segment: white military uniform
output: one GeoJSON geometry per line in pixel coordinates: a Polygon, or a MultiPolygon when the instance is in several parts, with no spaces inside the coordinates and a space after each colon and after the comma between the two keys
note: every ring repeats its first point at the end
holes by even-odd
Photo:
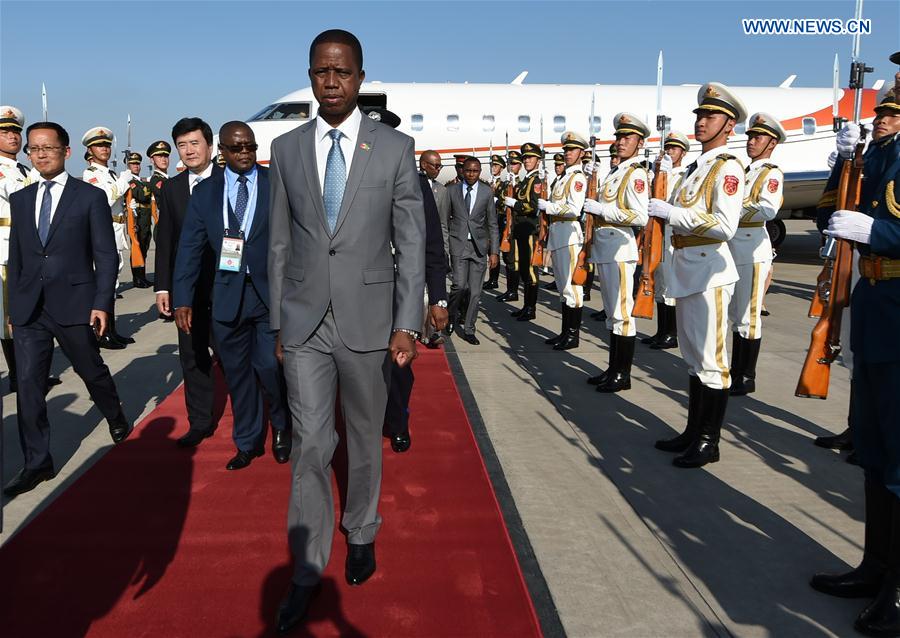
{"type": "Polygon", "coordinates": [[[778,167],[767,160],[759,160],[751,163],[746,172],[743,206],[738,229],[728,244],[738,271],[739,279],[729,306],[729,318],[732,324],[732,329],[745,339],[760,339],[762,331],[761,314],[765,283],[772,264],[773,249],[765,224],[768,220],[774,219],[783,201],[784,174],[778,167]]]}
{"type": "Polygon", "coordinates": [[[568,308],[580,308],[583,304],[583,287],[572,284],[572,279],[584,239],[582,228],[579,222],[586,195],[587,179],[580,165],[572,165],[554,183],[545,212],[548,217],[549,225],[547,248],[551,253],[552,266],[556,285],[562,301],[568,308]]]}
{"type": "Polygon", "coordinates": [[[626,337],[634,336],[637,330],[632,315],[634,300],[632,293],[635,272],[638,259],[638,249],[633,227],[646,225],[648,220],[649,182],[647,170],[640,164],[642,158],[635,156],[621,162],[616,169],[608,174],[598,190],[600,213],[594,213],[594,231],[590,262],[595,264],[596,273],[600,280],[600,290],[607,317],[606,325],[614,334],[626,337]]]}
{"type": "MultiPolygon", "coordinates": [[[[672,233],[670,224],[664,224],[664,248],[661,260],[654,273],[654,295],[656,303],[662,303],[668,306],[675,306],[675,299],[666,293],[666,279],[674,254],[674,248],[671,241],[672,233]]],[[[678,186],[681,180],[687,171],[687,166],[674,167],[667,175],[667,188],[666,197],[668,202],[671,198],[672,194],[678,186]]]]}
{"type": "Polygon", "coordinates": [[[12,339],[8,326],[8,312],[7,269],[9,254],[9,244],[11,225],[11,214],[9,198],[15,192],[29,185],[33,181],[27,168],[16,162],[16,160],[0,156],[0,280],[2,280],[2,294],[0,294],[0,317],[2,317],[2,326],[0,326],[0,339],[12,339]]]}
{"type": "Polygon", "coordinates": [[[744,188],[744,171],[739,161],[722,146],[703,153],[695,162],[696,168],[684,176],[672,196],[671,202],[676,207],[669,212],[668,223],[672,228],[674,250],[667,280],[666,294],[677,299],[676,313],[679,344],[690,373],[698,377],[703,385],[716,389],[729,389],[731,382],[726,344],[727,324],[727,311],[738,273],[727,242],[736,232],[741,214],[744,188]]]}
{"type": "MultiPolygon", "coordinates": [[[[133,176],[131,172],[126,170],[122,175],[117,175],[110,169],[92,161],[90,165],[83,171],[83,180],[103,190],[106,194],[111,210],[114,234],[119,255],[119,267],[117,271],[121,272],[125,262],[130,242],[127,236],[124,203],[124,196],[128,189],[133,176]]],[[[116,285],[118,288],[118,276],[116,285]]]]}

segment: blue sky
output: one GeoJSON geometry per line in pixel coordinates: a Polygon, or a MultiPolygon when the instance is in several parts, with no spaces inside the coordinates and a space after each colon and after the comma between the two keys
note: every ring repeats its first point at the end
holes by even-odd
{"type": "MultiPolygon", "coordinates": [[[[0,0],[0,103],[18,105],[31,123],[41,118],[40,82],[48,87],[50,119],[63,123],[73,138],[73,156],[81,158],[80,136],[94,124],[112,127],[124,147],[126,114],[133,116],[134,147],[142,153],[153,139],[168,138],[172,123],[184,115],[199,115],[216,127],[229,119],[244,119],[281,95],[307,85],[308,42],[324,28],[341,27],[353,32],[363,41],[367,79],[400,82],[507,82],[527,68],[529,83],[654,84],[658,49],[665,50],[665,84],[715,80],[734,85],[778,85],[791,73],[799,75],[794,86],[830,86],[833,55],[840,54],[842,85],[847,81],[851,36],[744,36],[740,18],[852,18],[854,0],[782,2],[699,1],[561,2],[538,1],[418,2],[283,2],[179,1],[53,2],[0,0]]],[[[864,16],[872,19],[873,33],[862,38],[861,57],[877,69],[873,77],[891,78],[896,70],[886,58],[900,47],[900,1],[866,0],[864,16]]]]}

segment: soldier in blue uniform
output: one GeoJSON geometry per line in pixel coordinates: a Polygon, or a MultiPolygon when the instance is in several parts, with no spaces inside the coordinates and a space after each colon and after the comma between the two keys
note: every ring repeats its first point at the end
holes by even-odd
{"type": "MultiPolygon", "coordinates": [[[[853,354],[853,385],[850,414],[854,444],[865,472],[866,524],[864,554],[859,566],[848,573],[837,575],[816,574],[810,583],[814,588],[828,594],[843,597],[875,598],[856,619],[856,629],[867,635],[900,636],[900,425],[900,332],[896,329],[900,314],[900,140],[900,100],[889,92],[875,110],[873,139],[864,157],[863,180],[859,212],[838,210],[828,218],[826,234],[855,242],[859,255],[859,281],[854,287],[851,302],[851,331],[850,344],[853,354]]],[[[835,167],[837,173],[846,157],[839,157],[835,167]]]]}

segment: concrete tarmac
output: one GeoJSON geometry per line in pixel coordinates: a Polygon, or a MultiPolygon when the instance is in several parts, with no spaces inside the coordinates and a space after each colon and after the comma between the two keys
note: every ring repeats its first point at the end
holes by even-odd
{"type": "MultiPolygon", "coordinates": [[[[756,394],[729,401],[719,463],[695,471],[673,468],[670,455],[653,449],[653,442],[682,430],[686,416],[687,370],[677,350],[655,351],[637,344],[631,390],[610,396],[596,393],[584,380],[607,366],[609,337],[604,326],[586,315],[601,307],[597,290],[585,313],[580,348],[560,354],[542,342],[560,328],[556,294],[541,290],[537,321],[518,324],[507,313],[522,304],[504,304],[484,293],[476,347],[454,337],[447,353],[474,401],[473,419],[482,425],[496,456],[504,492],[508,486],[511,531],[527,569],[532,563],[540,573],[528,583],[546,594],[535,594],[548,635],[585,636],[832,636],[853,634],[852,621],[866,601],[832,599],[811,590],[806,582],[815,570],[840,570],[858,562],[862,545],[862,473],[836,453],[813,446],[813,437],[845,428],[849,391],[848,370],[833,365],[829,400],[796,399],[793,394],[814,322],[806,316],[818,267],[817,236],[810,221],[787,221],[789,235],[780,250],[766,304],[772,314],[765,320],[756,394]]],[[[1,545],[57,496],[111,446],[105,422],[58,348],[52,368],[65,382],[49,394],[53,454],[60,476],[5,504],[1,545]]],[[[115,377],[128,416],[136,420],[151,410],[181,382],[174,325],[157,321],[151,290],[127,289],[119,303],[119,331],[138,340],[126,350],[102,353],[115,377]]],[[[9,481],[22,464],[16,431],[14,394],[3,397],[3,482],[9,481]]],[[[654,331],[655,322],[638,320],[639,337],[654,331]]],[[[411,420],[414,454],[417,421],[411,420]]]]}

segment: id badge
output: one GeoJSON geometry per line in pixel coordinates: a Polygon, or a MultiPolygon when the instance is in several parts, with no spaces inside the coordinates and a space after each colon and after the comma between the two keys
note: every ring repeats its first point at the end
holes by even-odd
{"type": "Polygon", "coordinates": [[[244,241],[242,234],[238,236],[230,236],[226,234],[223,238],[219,264],[219,270],[234,272],[241,272],[244,241]]]}

